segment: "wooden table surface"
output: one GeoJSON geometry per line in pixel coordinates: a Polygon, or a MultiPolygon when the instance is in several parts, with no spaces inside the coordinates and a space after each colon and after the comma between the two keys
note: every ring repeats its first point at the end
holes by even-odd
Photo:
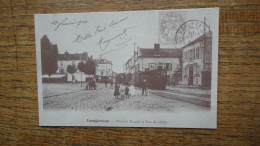
{"type": "Polygon", "coordinates": [[[145,0],[141,1],[135,0],[110,0],[112,1],[93,0],[0,0],[0,145],[17,144],[31,145],[40,144],[52,144],[56,145],[71,144],[112,145],[153,145],[162,144],[171,145],[175,144],[182,145],[190,144],[195,145],[205,144],[220,145],[260,145],[260,44],[260,0],[221,0],[219,1],[209,0],[201,2],[200,0],[145,0]],[[218,109],[217,120],[218,126],[217,130],[195,129],[185,129],[143,128],[116,128],[94,127],[38,127],[38,109],[36,69],[36,56],[34,32],[34,18],[33,14],[40,13],[61,13],[84,12],[109,11],[142,10],[167,9],[196,8],[203,8],[206,7],[220,7],[219,53],[218,80],[218,109]]]}

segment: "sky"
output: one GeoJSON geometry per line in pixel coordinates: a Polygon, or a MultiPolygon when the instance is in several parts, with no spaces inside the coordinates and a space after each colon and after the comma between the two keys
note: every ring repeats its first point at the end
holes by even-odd
{"type": "Polygon", "coordinates": [[[47,14],[35,15],[36,48],[39,49],[40,44],[39,43],[42,36],[46,34],[53,44],[57,44],[59,53],[62,54],[66,51],[70,53],[79,53],[86,52],[95,59],[102,57],[111,61],[113,65],[113,71],[118,73],[123,72],[123,65],[133,54],[138,47],[145,48],[153,48],[154,44],[159,42],[161,44],[161,48],[180,48],[185,44],[177,44],[165,41],[162,35],[162,28],[167,37],[170,38],[174,37],[176,33],[176,29],[183,23],[189,20],[196,20],[203,21],[205,16],[208,25],[213,28],[216,23],[215,18],[211,16],[215,13],[210,9],[197,9],[189,10],[159,11],[133,11],[113,12],[79,13],[55,14],[47,14]],[[173,13],[175,17],[164,17],[168,12],[173,13]],[[161,26],[164,24],[171,28],[165,28],[161,26]],[[169,20],[172,19],[173,21],[164,22],[164,20],[169,20]]]}

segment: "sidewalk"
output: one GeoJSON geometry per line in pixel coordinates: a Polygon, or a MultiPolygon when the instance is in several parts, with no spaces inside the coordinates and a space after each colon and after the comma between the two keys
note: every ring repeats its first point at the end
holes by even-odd
{"type": "Polygon", "coordinates": [[[179,85],[174,85],[176,86],[166,86],[166,90],[170,90],[175,92],[178,93],[182,93],[186,94],[195,95],[199,96],[206,97],[210,98],[211,92],[211,90],[201,89],[201,87],[197,86],[180,85],[179,85]]]}
{"type": "Polygon", "coordinates": [[[206,107],[210,107],[211,99],[212,98],[203,97],[199,95],[194,95],[182,93],[179,93],[173,92],[169,90],[168,91],[166,90],[153,90],[152,93],[153,94],[155,95],[164,97],[180,101],[193,104],[206,107]]]}
{"type": "Polygon", "coordinates": [[[152,93],[156,95],[168,98],[185,102],[201,106],[210,107],[211,98],[211,90],[201,89],[201,87],[199,86],[193,86],[181,85],[177,85],[175,86],[166,86],[166,90],[153,90],[152,93]]]}

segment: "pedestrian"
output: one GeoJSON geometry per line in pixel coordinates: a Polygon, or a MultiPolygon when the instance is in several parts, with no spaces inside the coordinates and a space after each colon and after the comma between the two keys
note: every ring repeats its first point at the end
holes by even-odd
{"type": "Polygon", "coordinates": [[[129,98],[129,87],[127,85],[125,89],[125,94],[126,98],[129,98]]]}
{"type": "Polygon", "coordinates": [[[130,98],[134,97],[135,95],[135,88],[133,84],[134,83],[130,83],[129,90],[129,94],[130,98]]]}
{"type": "Polygon", "coordinates": [[[150,96],[151,92],[151,91],[148,87],[145,93],[146,93],[146,96],[150,96]]]}
{"type": "Polygon", "coordinates": [[[104,83],[105,81],[105,87],[107,87],[107,79],[105,79],[104,83]]]}
{"type": "Polygon", "coordinates": [[[125,86],[122,84],[120,87],[120,92],[121,98],[124,98],[125,92],[125,86]]]}
{"type": "Polygon", "coordinates": [[[119,95],[119,87],[116,83],[115,85],[115,88],[114,93],[115,99],[117,99],[119,95]]]}
{"type": "Polygon", "coordinates": [[[147,88],[147,84],[146,80],[143,80],[142,89],[142,95],[145,95],[146,93],[147,88]]]}
{"type": "Polygon", "coordinates": [[[111,84],[110,89],[113,89],[113,80],[111,79],[110,84],[110,86],[111,84]]]}

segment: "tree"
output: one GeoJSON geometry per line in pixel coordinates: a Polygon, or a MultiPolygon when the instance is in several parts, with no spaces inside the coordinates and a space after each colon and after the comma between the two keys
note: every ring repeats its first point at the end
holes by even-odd
{"type": "Polygon", "coordinates": [[[87,60],[87,61],[84,65],[84,69],[85,67],[84,72],[86,75],[95,75],[96,73],[96,65],[92,58],[91,56],[91,58],[87,60]]]}
{"type": "Polygon", "coordinates": [[[81,73],[81,88],[82,86],[82,71],[83,73],[85,69],[84,62],[82,61],[80,62],[79,62],[77,67],[81,73]]]}
{"type": "Polygon", "coordinates": [[[131,83],[132,77],[131,73],[127,73],[125,76],[125,84],[129,84],[130,81],[131,83]]]}
{"type": "Polygon", "coordinates": [[[58,63],[57,65],[58,59],[58,49],[56,44],[52,44],[47,36],[48,35],[44,35],[41,39],[41,55],[42,73],[43,75],[46,74],[49,76],[49,80],[50,80],[50,76],[56,72],[58,68],[58,63]]]}
{"type": "MultiPolygon", "coordinates": [[[[72,75],[77,71],[77,67],[76,69],[75,65],[68,65],[67,68],[67,72],[71,74],[72,75]]],[[[72,78],[72,82],[73,84],[73,80],[72,78]]]]}

